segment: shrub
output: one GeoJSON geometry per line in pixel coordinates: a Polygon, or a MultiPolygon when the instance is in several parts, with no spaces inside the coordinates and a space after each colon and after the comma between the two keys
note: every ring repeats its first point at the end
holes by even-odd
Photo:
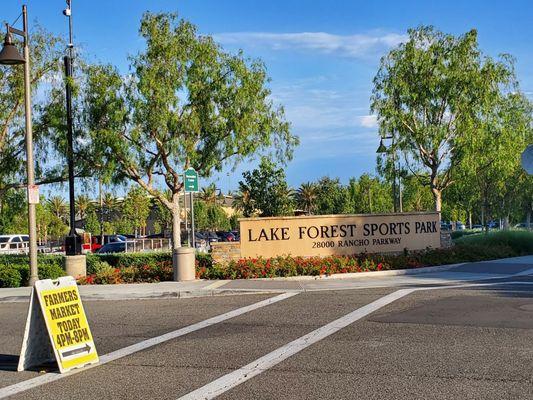
{"type": "Polygon", "coordinates": [[[461,237],[479,233],[479,230],[463,230],[459,231],[453,231],[451,232],[451,236],[452,240],[455,240],[461,238],[461,237]]]}
{"type": "Polygon", "coordinates": [[[525,231],[516,231],[511,230],[507,231],[500,231],[484,233],[479,233],[474,235],[464,236],[456,240],[456,244],[465,245],[477,246],[490,249],[496,246],[505,246],[511,248],[516,254],[514,255],[524,255],[533,254],[533,232],[525,231]]]}
{"type": "MultiPolygon", "coordinates": [[[[0,256],[0,287],[12,287],[27,286],[29,278],[29,255],[4,254],[0,256]]],[[[38,257],[38,275],[40,279],[56,279],[61,276],[65,275],[63,267],[63,257],[58,255],[40,255],[38,257]]]]}
{"type": "Polygon", "coordinates": [[[132,266],[136,267],[144,265],[154,266],[159,263],[164,262],[171,262],[172,258],[172,253],[167,251],[165,252],[128,253],[102,254],[91,254],[87,256],[87,270],[88,274],[94,273],[94,268],[100,262],[105,262],[114,267],[119,268],[128,267],[132,266]]]}
{"type": "Polygon", "coordinates": [[[20,271],[18,268],[11,266],[8,266],[0,268],[0,288],[15,287],[20,287],[22,279],[21,276],[20,271]]]}

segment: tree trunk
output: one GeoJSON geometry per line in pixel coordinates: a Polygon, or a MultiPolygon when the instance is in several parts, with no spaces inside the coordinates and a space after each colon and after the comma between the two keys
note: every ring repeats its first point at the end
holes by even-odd
{"type": "Polygon", "coordinates": [[[431,190],[434,198],[435,204],[435,211],[439,212],[441,211],[442,201],[442,190],[432,187],[431,190]]]}
{"type": "Polygon", "coordinates": [[[172,217],[172,241],[173,249],[181,248],[181,222],[180,215],[179,198],[179,194],[174,193],[172,197],[172,201],[173,207],[171,211],[172,217]]]}
{"type": "Polygon", "coordinates": [[[468,219],[469,229],[472,229],[472,211],[468,211],[468,219]]]}

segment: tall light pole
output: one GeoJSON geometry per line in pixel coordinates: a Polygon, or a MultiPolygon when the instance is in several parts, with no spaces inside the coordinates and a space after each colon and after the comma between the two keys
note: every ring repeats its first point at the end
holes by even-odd
{"type": "Polygon", "coordinates": [[[69,20],[69,40],[67,53],[64,57],[64,62],[66,81],[66,100],[67,122],[67,153],[68,167],[69,189],[70,231],[66,241],[66,255],[81,255],[81,238],[76,234],[75,221],[76,212],[75,207],[75,193],[74,170],[73,130],[72,94],[72,81],[73,71],[72,67],[73,53],[72,13],[71,10],[71,0],[66,0],[67,8],[62,12],[69,20]]]}
{"type": "Polygon", "coordinates": [[[28,214],[29,236],[29,248],[30,268],[29,285],[33,286],[38,279],[37,250],[36,213],[35,201],[34,196],[30,196],[30,190],[34,190],[35,186],[34,170],[33,149],[32,121],[31,112],[31,92],[30,69],[29,40],[27,17],[27,8],[24,4],[22,7],[23,25],[23,30],[21,31],[6,24],[7,31],[2,50],[0,52],[0,64],[5,65],[15,65],[24,64],[25,110],[26,138],[27,193],[28,191],[28,214]],[[24,56],[21,56],[17,49],[13,44],[11,34],[15,34],[24,38],[24,56]]]}
{"type": "MultiPolygon", "coordinates": [[[[401,178],[396,168],[396,158],[394,150],[391,155],[393,166],[393,202],[394,212],[403,212],[401,181],[401,178]],[[399,189],[399,197],[398,194],[398,187],[399,189]]],[[[391,148],[386,147],[383,142],[384,139],[393,139],[393,136],[386,136],[381,138],[379,146],[375,153],[382,154],[391,152],[391,148]]]]}

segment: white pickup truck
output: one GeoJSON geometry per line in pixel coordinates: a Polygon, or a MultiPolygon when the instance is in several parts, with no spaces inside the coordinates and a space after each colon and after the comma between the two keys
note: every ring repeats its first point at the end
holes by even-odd
{"type": "Polygon", "coordinates": [[[29,249],[29,236],[26,234],[13,234],[9,235],[0,235],[0,254],[24,254],[28,253],[29,249]]]}

